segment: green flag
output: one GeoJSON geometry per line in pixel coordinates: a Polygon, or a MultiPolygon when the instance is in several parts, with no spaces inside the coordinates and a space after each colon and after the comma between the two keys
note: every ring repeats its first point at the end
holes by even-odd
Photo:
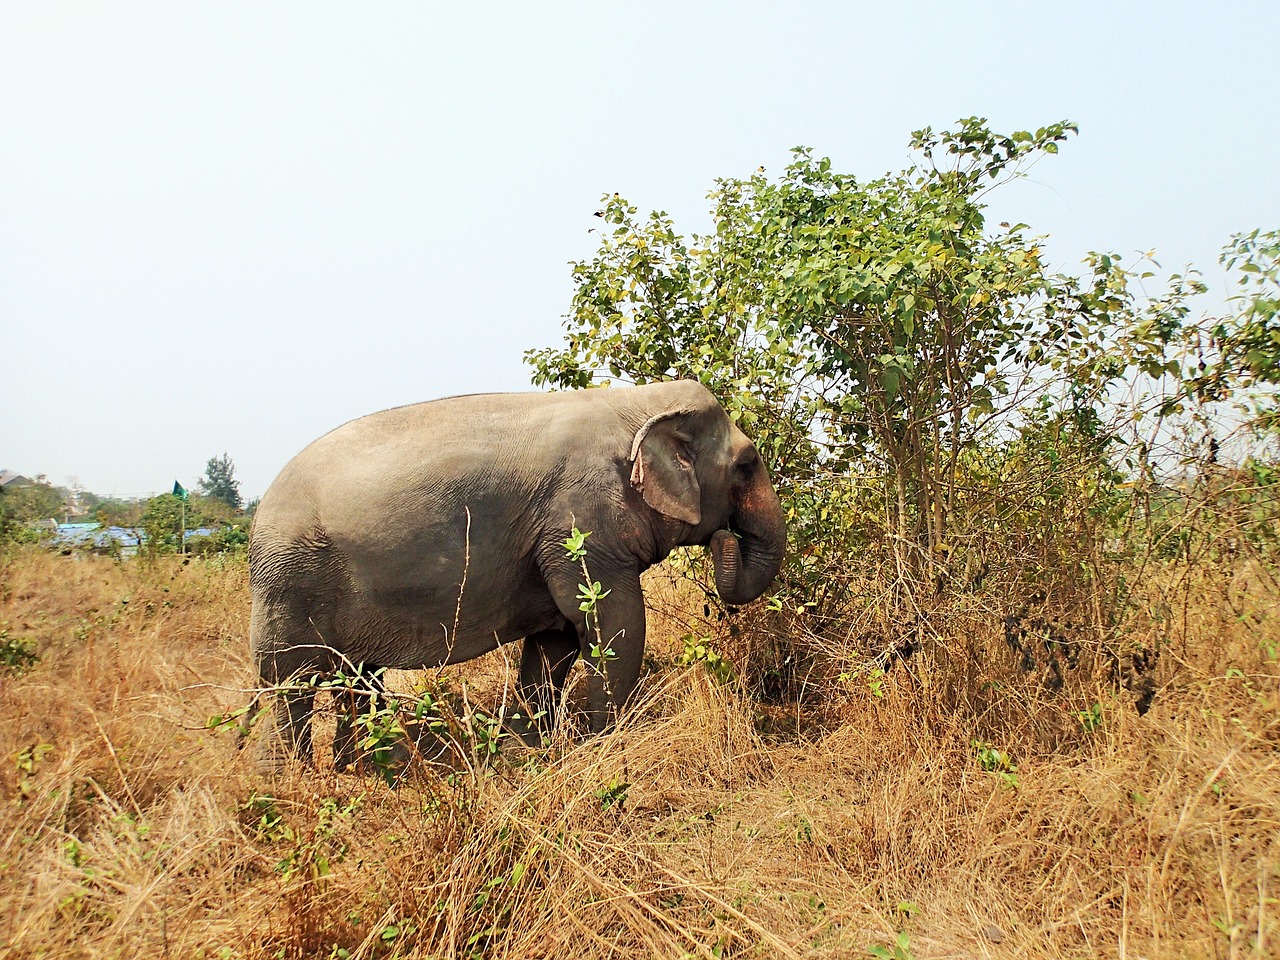
{"type": "Polygon", "coordinates": [[[189,498],[189,493],[179,482],[175,480],[172,493],[175,496],[185,501],[189,498]]]}

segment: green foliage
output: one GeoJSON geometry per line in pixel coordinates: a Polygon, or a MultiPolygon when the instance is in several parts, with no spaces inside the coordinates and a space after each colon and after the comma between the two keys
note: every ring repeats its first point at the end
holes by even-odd
{"type": "Polygon", "coordinates": [[[243,707],[221,714],[213,714],[207,717],[205,723],[205,729],[220,732],[233,732],[240,738],[247,736],[258,719],[265,712],[255,704],[250,704],[243,707]]]}
{"type": "MultiPolygon", "coordinates": [[[[953,131],[918,130],[910,141],[919,159],[903,171],[864,182],[799,148],[782,175],[719,180],[712,192],[714,231],[685,240],[663,212],[644,216],[617,194],[603,198],[601,244],[595,256],[573,266],[575,290],[564,347],[527,351],[535,383],[576,389],[602,377],[642,382],[680,376],[705,382],[758,443],[787,507],[791,546],[786,576],[807,600],[831,590],[829,567],[873,544],[891,544],[898,568],[936,583],[945,573],[958,537],[976,536],[966,499],[993,451],[1001,454],[1030,397],[1044,396],[1043,415],[1085,422],[1138,374],[1154,382],[1179,370],[1174,346],[1191,299],[1204,289],[1195,276],[1174,276],[1158,297],[1140,293],[1151,274],[1126,269],[1113,254],[1090,254],[1083,278],[1052,272],[1025,224],[987,224],[985,196],[1076,132],[1068,121],[1003,137],[972,117],[953,131]]],[[[1105,443],[1098,444],[1093,457],[1105,461],[1105,443]]]]}
{"type": "Polygon", "coordinates": [[[596,789],[593,794],[600,802],[601,809],[606,810],[614,806],[619,812],[624,809],[629,789],[630,783],[615,775],[609,782],[596,789]]]}
{"type": "Polygon", "coordinates": [[[584,560],[586,556],[585,542],[591,533],[580,531],[575,525],[570,534],[563,542],[567,555],[573,560],[584,560]]]}
{"type": "Polygon", "coordinates": [[[868,952],[870,956],[879,960],[914,960],[915,956],[911,949],[909,933],[901,930],[892,944],[887,946],[879,945],[869,948],[868,952]]]}
{"type": "Polygon", "coordinates": [[[40,661],[33,641],[19,636],[11,636],[7,625],[0,629],[0,670],[12,673],[22,673],[40,661]]]}
{"type": "Polygon", "coordinates": [[[26,802],[36,798],[37,792],[35,777],[40,766],[48,754],[53,753],[56,747],[47,743],[36,743],[20,750],[14,761],[18,782],[19,799],[26,802]]]}
{"type": "Polygon", "coordinates": [[[363,801],[360,796],[344,804],[334,797],[321,798],[314,810],[314,820],[304,817],[307,807],[299,806],[298,822],[291,822],[281,807],[281,801],[273,795],[254,792],[240,807],[241,817],[252,834],[260,840],[281,847],[281,855],[274,868],[285,880],[301,877],[316,882],[330,876],[333,864],[342,862],[347,851],[347,844],[343,838],[349,827],[352,815],[363,801]]]}
{"type": "Polygon", "coordinates": [[[615,659],[617,654],[601,634],[598,607],[599,602],[608,596],[611,591],[603,588],[601,582],[591,580],[586,560],[587,553],[585,543],[591,532],[582,532],[574,525],[569,536],[563,542],[567,557],[578,561],[584,578],[587,582],[578,584],[579,609],[583,612],[588,631],[594,633],[596,640],[589,645],[589,656],[597,670],[603,671],[608,661],[615,659]]]}
{"type": "Polygon", "coordinates": [[[677,664],[684,666],[701,664],[712,677],[722,684],[728,685],[734,682],[737,678],[732,662],[715,649],[709,636],[689,633],[682,638],[684,650],[677,658],[677,664]]]}
{"type": "Polygon", "coordinates": [[[1085,734],[1092,734],[1103,728],[1105,723],[1105,717],[1103,705],[1099,702],[1095,702],[1086,709],[1078,711],[1076,715],[1085,734]]]}
{"type": "MultiPolygon", "coordinates": [[[[664,212],[643,213],[617,194],[603,197],[597,251],[573,266],[574,293],[563,345],[525,352],[535,384],[574,389],[602,379],[642,383],[685,376],[705,383],[760,448],[784,505],[789,541],[780,583],[744,635],[754,634],[733,665],[693,627],[679,661],[700,664],[728,683],[738,671],[764,700],[776,690],[822,699],[821,689],[888,698],[891,665],[922,653],[933,665],[998,661],[1009,672],[959,704],[983,705],[1024,683],[1075,702],[1054,711],[1052,723],[1065,738],[1099,731],[1107,720],[1082,690],[1127,690],[1140,713],[1149,706],[1167,630],[1161,623],[1141,642],[1125,631],[1160,607],[1148,597],[1162,565],[1217,558],[1226,566],[1248,561],[1272,572],[1280,559],[1274,458],[1257,446],[1245,464],[1217,453],[1227,419],[1215,404],[1235,401],[1275,438],[1280,380],[1280,231],[1234,236],[1221,258],[1238,287],[1226,317],[1193,316],[1207,288],[1196,269],[1165,273],[1150,253],[1130,258],[1095,250],[1072,272],[1054,268],[1027,224],[989,222],[988,197],[1077,132],[1069,121],[1003,136],[971,117],[950,130],[913,133],[914,159],[902,170],[869,180],[843,173],[802,147],[780,174],[718,180],[710,194],[712,227],[705,235],[684,235],[664,212]]],[[[1005,754],[975,739],[978,763],[1007,787],[1018,788],[1018,771],[1005,754]]],[[[582,539],[565,546],[584,567],[583,609],[595,602],[582,539]]],[[[702,556],[692,553],[679,566],[711,595],[702,556]]],[[[976,734],[999,738],[1002,703],[984,713],[976,734]]]]}
{"type": "Polygon", "coordinates": [[[146,533],[145,552],[150,555],[178,552],[182,547],[181,532],[184,516],[187,531],[203,528],[212,529],[210,534],[197,537],[189,536],[186,545],[186,552],[196,555],[205,555],[246,550],[249,538],[249,524],[224,503],[208,497],[194,496],[185,501],[173,493],[165,493],[149,499],[143,503],[138,524],[146,533]]]}
{"type": "Polygon", "coordinates": [[[29,522],[39,520],[60,520],[66,518],[68,491],[42,482],[19,485],[11,484],[0,488],[0,542],[34,542],[39,537],[26,527],[29,522]]]}
{"type": "Polygon", "coordinates": [[[611,591],[603,588],[599,581],[595,581],[589,584],[579,584],[577,597],[580,601],[579,609],[589,614],[594,614],[598,602],[608,596],[611,591]]]}
{"type": "Polygon", "coordinates": [[[183,501],[171,493],[166,493],[151,498],[145,503],[139,522],[146,534],[145,549],[148,554],[171,553],[180,549],[183,518],[185,511],[183,501]]]}
{"type": "Polygon", "coordinates": [[[108,498],[99,501],[94,507],[91,513],[95,520],[105,526],[113,526],[130,527],[139,526],[144,508],[144,502],[137,500],[129,500],[114,498],[108,498]]]}
{"type": "Polygon", "coordinates": [[[49,532],[37,526],[24,522],[20,522],[6,516],[0,511],[0,545],[7,544],[36,544],[49,532]]]}
{"type": "Polygon", "coordinates": [[[838,681],[847,686],[853,686],[854,682],[859,679],[865,680],[865,689],[870,696],[876,699],[884,699],[886,693],[885,689],[886,671],[880,666],[874,665],[854,673],[846,672],[839,675],[838,681]]]}
{"type": "Polygon", "coordinates": [[[980,766],[984,771],[997,774],[1004,786],[1014,789],[1018,788],[1017,767],[1006,753],[982,741],[974,739],[971,743],[980,766]]]}
{"type": "MultiPolygon", "coordinates": [[[[1219,362],[1211,368],[1203,364],[1197,383],[1211,396],[1220,396],[1236,382],[1248,387],[1256,386],[1272,388],[1280,384],[1280,230],[1254,231],[1233,236],[1222,252],[1220,263],[1234,273],[1237,292],[1230,302],[1236,309],[1213,327],[1213,337],[1220,350],[1219,362]]],[[[1274,393],[1269,391],[1260,412],[1265,422],[1274,426],[1276,407],[1274,393]]]]}
{"type": "Polygon", "coordinates": [[[187,544],[187,551],[194,555],[206,555],[230,552],[242,552],[247,550],[249,539],[249,525],[245,523],[232,523],[216,528],[208,536],[191,536],[187,544]]]}
{"type": "Polygon", "coordinates": [[[242,503],[238,482],[234,477],[235,464],[225,451],[221,456],[211,457],[207,462],[205,475],[199,482],[201,493],[208,498],[219,501],[234,510],[240,510],[242,503]]]}

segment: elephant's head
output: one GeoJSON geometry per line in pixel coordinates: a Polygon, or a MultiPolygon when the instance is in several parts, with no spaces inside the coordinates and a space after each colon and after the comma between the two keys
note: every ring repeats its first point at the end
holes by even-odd
{"type": "Polygon", "coordinates": [[[786,526],[780,503],[758,451],[704,387],[686,382],[680,404],[649,417],[635,434],[631,452],[631,481],[648,505],[661,514],[688,526],[681,543],[710,545],[714,561],[717,592],[726,603],[739,606],[758,598],[778,574],[785,550],[786,526]]]}

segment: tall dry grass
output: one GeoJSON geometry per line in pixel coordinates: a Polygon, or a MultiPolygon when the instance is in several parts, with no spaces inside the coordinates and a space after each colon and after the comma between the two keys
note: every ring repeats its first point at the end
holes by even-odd
{"type": "MultiPolygon", "coordinates": [[[[247,576],[240,562],[75,560],[29,548],[0,558],[0,630],[35,647],[40,662],[0,678],[0,955],[7,957],[853,957],[878,946],[911,957],[1273,957],[1280,952],[1280,714],[1273,648],[1279,637],[1275,584],[1243,570],[1163,584],[1152,574],[1153,597],[1182,596],[1180,613],[1130,626],[1166,632],[1156,696],[1143,716],[1111,686],[1086,680],[1053,692],[1019,670],[997,620],[950,621],[911,658],[880,674],[851,660],[833,673],[816,671],[799,697],[752,698],[695,666],[676,667],[681,632],[697,627],[729,647],[768,644],[767,620],[703,623],[700,602],[653,582],[652,656],[639,701],[619,730],[594,740],[561,736],[550,753],[510,751],[493,764],[464,756],[453,773],[422,771],[394,790],[378,780],[319,769],[265,781],[231,735],[204,729],[208,717],[242,705],[253,673],[246,657],[247,576]]],[[[504,660],[494,656],[450,677],[467,702],[491,706],[503,696],[504,660]]]]}

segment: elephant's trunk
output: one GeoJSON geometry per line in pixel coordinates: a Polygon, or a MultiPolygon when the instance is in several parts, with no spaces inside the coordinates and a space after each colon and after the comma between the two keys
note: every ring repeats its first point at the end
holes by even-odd
{"type": "Polygon", "coordinates": [[[784,554],[786,539],[785,521],[779,500],[762,468],[754,482],[744,490],[731,521],[733,527],[741,536],[741,542],[728,530],[715,531],[710,542],[713,556],[717,593],[729,605],[743,605],[756,599],[763,593],[779,572],[784,554]]]}

